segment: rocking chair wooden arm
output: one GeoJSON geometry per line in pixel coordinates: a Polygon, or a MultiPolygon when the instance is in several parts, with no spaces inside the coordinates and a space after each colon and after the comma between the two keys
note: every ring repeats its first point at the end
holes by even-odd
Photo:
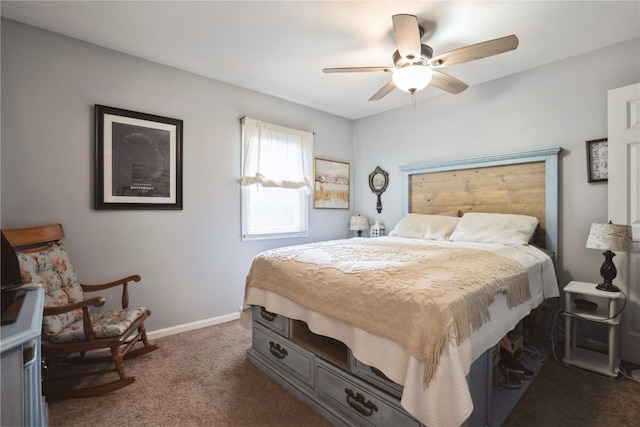
{"type": "Polygon", "coordinates": [[[81,284],[83,291],[87,292],[91,292],[98,291],[125,284],[132,281],[139,282],[141,279],[140,275],[131,275],[121,279],[112,282],[101,284],[81,284]]]}
{"type": "Polygon", "coordinates": [[[93,292],[102,290],[122,285],[123,286],[122,297],[122,308],[124,309],[128,308],[129,297],[128,296],[128,282],[139,282],[141,279],[140,275],[131,275],[121,279],[111,282],[103,284],[90,285],[84,284],[80,284],[84,292],[93,292]]]}
{"type": "Polygon", "coordinates": [[[63,306],[45,307],[43,311],[43,316],[57,315],[68,312],[76,310],[81,308],[84,309],[90,306],[99,307],[103,306],[105,303],[105,297],[92,297],[76,303],[70,304],[63,306]]]}

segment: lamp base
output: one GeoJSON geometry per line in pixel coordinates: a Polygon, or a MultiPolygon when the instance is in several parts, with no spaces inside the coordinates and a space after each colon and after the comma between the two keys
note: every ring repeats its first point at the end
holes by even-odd
{"type": "Polygon", "coordinates": [[[596,285],[596,289],[603,291],[612,292],[620,292],[620,289],[616,286],[610,283],[603,282],[603,283],[596,285]]]}
{"type": "Polygon", "coordinates": [[[612,260],[615,255],[611,250],[607,250],[602,254],[605,256],[605,260],[601,267],[600,272],[603,282],[595,287],[596,289],[609,292],[620,292],[619,288],[612,284],[612,282],[617,275],[617,270],[612,260]]]}

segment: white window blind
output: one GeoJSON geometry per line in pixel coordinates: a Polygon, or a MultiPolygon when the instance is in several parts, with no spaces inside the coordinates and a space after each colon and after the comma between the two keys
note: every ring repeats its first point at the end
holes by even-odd
{"type": "Polygon", "coordinates": [[[309,195],[312,181],[313,134],[268,123],[245,117],[242,121],[242,175],[240,181],[242,192],[242,240],[271,238],[308,236],[309,195]]]}

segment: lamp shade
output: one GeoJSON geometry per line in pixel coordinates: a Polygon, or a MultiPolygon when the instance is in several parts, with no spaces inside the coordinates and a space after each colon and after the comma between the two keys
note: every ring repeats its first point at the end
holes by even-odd
{"type": "Polygon", "coordinates": [[[393,72],[392,79],[397,88],[406,92],[413,93],[426,87],[432,79],[433,71],[429,66],[423,65],[410,65],[397,69],[393,72]]]}
{"type": "Polygon", "coordinates": [[[364,216],[358,215],[356,216],[352,216],[350,222],[350,230],[359,231],[365,230],[369,228],[368,219],[364,216]]]}
{"type": "Polygon", "coordinates": [[[586,248],[615,251],[632,251],[632,235],[631,226],[627,225],[621,225],[609,223],[606,224],[592,223],[586,246],[586,248]]]}

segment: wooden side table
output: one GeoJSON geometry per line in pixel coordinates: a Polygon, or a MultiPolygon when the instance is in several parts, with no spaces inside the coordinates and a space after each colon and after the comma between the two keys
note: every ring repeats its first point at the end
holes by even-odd
{"type": "Polygon", "coordinates": [[[614,378],[618,376],[620,360],[618,354],[618,329],[620,317],[618,311],[618,300],[623,295],[619,292],[609,292],[596,289],[597,284],[576,281],[572,281],[564,288],[565,296],[565,354],[563,360],[565,364],[575,366],[614,378]],[[589,321],[606,324],[608,328],[608,355],[583,348],[577,346],[577,318],[589,321]],[[590,311],[577,308],[574,304],[575,298],[581,295],[596,297],[608,300],[607,308],[598,306],[597,311],[590,311]]]}

